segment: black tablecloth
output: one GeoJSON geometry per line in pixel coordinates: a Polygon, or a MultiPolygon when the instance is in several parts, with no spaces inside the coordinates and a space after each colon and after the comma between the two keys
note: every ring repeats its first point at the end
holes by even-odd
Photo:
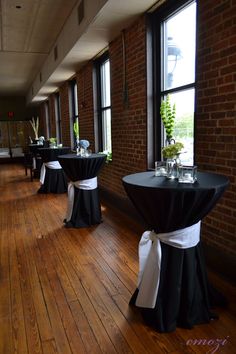
{"type": "Polygon", "coordinates": [[[214,206],[223,193],[228,184],[228,179],[223,176],[211,173],[204,173],[198,172],[198,180],[193,184],[184,184],[180,183],[176,180],[171,180],[164,177],[155,177],[153,171],[130,175],[123,178],[123,183],[126,191],[129,197],[150,228],[154,229],[157,232],[168,232],[183,228],[194,224],[205,217],[214,206]]]}
{"type": "MultiPolygon", "coordinates": [[[[141,308],[142,313],[146,322],[161,332],[169,332],[175,330],[176,326],[191,328],[194,324],[207,323],[214,316],[211,311],[211,306],[217,304],[223,304],[224,298],[215,290],[210,287],[207,280],[205,265],[200,241],[197,246],[186,249],[179,249],[168,245],[161,242],[162,254],[160,281],[156,305],[154,309],[141,308]]],[[[196,223],[207,215],[222,195],[229,183],[227,177],[211,173],[198,173],[198,181],[193,184],[181,184],[176,180],[169,180],[164,177],[155,177],[153,172],[144,172],[123,177],[123,185],[129,197],[147,224],[150,230],[154,230],[156,233],[173,231],[187,227],[196,223]]],[[[130,303],[134,305],[138,294],[137,288],[131,299],[130,303]]]]}
{"type": "Polygon", "coordinates": [[[93,154],[87,157],[82,157],[75,154],[68,154],[64,156],[59,156],[58,159],[62,166],[68,178],[72,181],[82,180],[92,178],[97,176],[99,171],[104,164],[106,157],[106,155],[102,154],[93,154]]]}
{"type": "Polygon", "coordinates": [[[70,147],[52,148],[42,148],[42,147],[38,149],[38,152],[42,158],[43,162],[56,161],[58,160],[58,156],[61,155],[68,154],[70,151],[71,150],[70,147]]]}
{"type": "Polygon", "coordinates": [[[42,146],[44,145],[34,144],[30,144],[28,145],[30,152],[34,153],[32,154],[37,154],[39,149],[44,147],[42,146]]]}
{"type": "MultiPolygon", "coordinates": [[[[74,201],[72,215],[70,220],[65,221],[65,227],[73,227],[78,228],[83,227],[87,227],[101,222],[101,209],[98,188],[92,190],[88,190],[80,189],[75,187],[74,201]]],[[[58,159],[69,180],[73,182],[89,179],[96,177],[103,166],[106,159],[106,155],[102,154],[93,154],[87,157],[83,157],[72,154],[67,155],[59,156],[58,159]]]]}
{"type": "MultiPolygon", "coordinates": [[[[43,184],[41,186],[38,191],[38,193],[54,193],[58,194],[67,192],[67,179],[63,169],[51,169],[47,167],[46,168],[45,179],[43,184]]],[[[58,155],[65,154],[70,152],[70,148],[68,147],[56,148],[42,148],[42,147],[38,149],[38,153],[39,153],[42,159],[43,163],[46,163],[52,161],[58,161],[58,155]]]]}

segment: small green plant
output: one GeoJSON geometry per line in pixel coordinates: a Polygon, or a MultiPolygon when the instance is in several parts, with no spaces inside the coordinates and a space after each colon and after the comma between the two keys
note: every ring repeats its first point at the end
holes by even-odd
{"type": "Polygon", "coordinates": [[[166,158],[174,158],[180,154],[182,149],[184,148],[184,145],[180,142],[176,142],[175,144],[171,144],[167,146],[162,149],[163,157],[166,158]]]}
{"type": "Polygon", "coordinates": [[[106,154],[106,163],[108,163],[112,161],[112,152],[106,151],[102,151],[98,153],[101,154],[106,154]]]}
{"type": "Polygon", "coordinates": [[[53,137],[52,136],[49,140],[50,143],[52,144],[56,144],[57,140],[57,138],[53,137]]]}
{"type": "Polygon", "coordinates": [[[175,104],[171,105],[170,101],[170,97],[171,96],[167,95],[166,100],[162,100],[160,110],[161,119],[162,119],[165,129],[166,133],[166,137],[169,142],[173,139],[173,135],[175,119],[176,115],[176,108],[175,104]]]}
{"type": "Polygon", "coordinates": [[[106,162],[108,163],[112,161],[112,152],[108,152],[106,153],[107,155],[106,162]]]}
{"type": "Polygon", "coordinates": [[[77,139],[79,139],[79,126],[78,119],[76,119],[76,121],[74,123],[73,128],[76,140],[77,139]]]}

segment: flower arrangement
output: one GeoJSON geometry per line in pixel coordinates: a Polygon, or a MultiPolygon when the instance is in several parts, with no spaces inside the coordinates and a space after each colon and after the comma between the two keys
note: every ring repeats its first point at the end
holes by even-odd
{"type": "Polygon", "coordinates": [[[84,149],[87,149],[90,145],[89,141],[87,140],[79,140],[79,146],[84,149]]]}
{"type": "Polygon", "coordinates": [[[162,149],[163,157],[166,158],[174,158],[180,154],[182,149],[184,148],[184,146],[181,142],[177,142],[173,144],[171,144],[167,146],[162,149]]]}
{"type": "Polygon", "coordinates": [[[161,104],[160,111],[161,118],[163,122],[165,128],[167,141],[170,142],[173,138],[174,124],[176,116],[176,108],[175,104],[171,105],[170,101],[170,97],[171,96],[167,95],[166,100],[162,100],[161,104]]]}
{"type": "Polygon", "coordinates": [[[38,136],[39,122],[39,117],[36,118],[36,120],[33,116],[32,119],[29,121],[33,129],[35,135],[35,139],[38,140],[38,136]]]}

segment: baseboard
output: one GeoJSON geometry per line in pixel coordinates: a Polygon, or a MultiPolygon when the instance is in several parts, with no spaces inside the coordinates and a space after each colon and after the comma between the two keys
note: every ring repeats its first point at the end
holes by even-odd
{"type": "MultiPolygon", "coordinates": [[[[235,258],[227,254],[221,250],[203,242],[203,249],[205,257],[207,267],[214,272],[226,280],[231,282],[236,283],[235,275],[236,263],[235,258]]],[[[131,217],[132,219],[140,225],[146,227],[145,222],[140,216],[129,199],[127,198],[123,198],[115,194],[100,187],[100,193],[101,199],[114,206],[131,217]]]]}

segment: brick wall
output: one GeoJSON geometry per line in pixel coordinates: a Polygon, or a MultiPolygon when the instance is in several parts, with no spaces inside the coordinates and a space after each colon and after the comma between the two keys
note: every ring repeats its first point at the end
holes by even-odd
{"type": "Polygon", "coordinates": [[[59,91],[60,97],[60,105],[61,121],[61,125],[62,139],[61,143],[66,146],[71,146],[70,131],[70,123],[69,104],[69,84],[70,83],[66,82],[60,87],[59,91]]]}
{"type": "Polygon", "coordinates": [[[78,100],[79,104],[78,107],[79,115],[79,119],[80,139],[86,139],[91,143],[90,147],[94,153],[94,143],[95,139],[94,134],[94,118],[93,95],[93,63],[89,62],[83,69],[78,72],[76,77],[78,90],[78,100]]]}
{"type": "Polygon", "coordinates": [[[235,255],[236,227],[236,36],[235,27],[236,19],[235,15],[236,11],[236,2],[227,0],[223,1],[205,0],[200,0],[199,6],[198,48],[197,77],[197,102],[196,107],[197,111],[196,124],[196,162],[200,169],[223,174],[229,177],[230,181],[230,186],[222,199],[205,219],[203,225],[202,236],[206,242],[217,247],[221,247],[227,252],[235,255]]]}
{"type": "Polygon", "coordinates": [[[123,57],[122,35],[112,42],[109,47],[111,70],[111,93],[112,115],[112,145],[113,161],[105,166],[100,175],[100,183],[102,187],[122,197],[126,197],[122,184],[122,177],[128,174],[146,170],[147,166],[146,157],[146,137],[147,133],[146,124],[146,71],[145,48],[145,20],[143,16],[132,26],[124,31],[124,39],[126,50],[126,68],[128,95],[128,102],[124,102],[123,78],[124,74],[123,57]]]}

